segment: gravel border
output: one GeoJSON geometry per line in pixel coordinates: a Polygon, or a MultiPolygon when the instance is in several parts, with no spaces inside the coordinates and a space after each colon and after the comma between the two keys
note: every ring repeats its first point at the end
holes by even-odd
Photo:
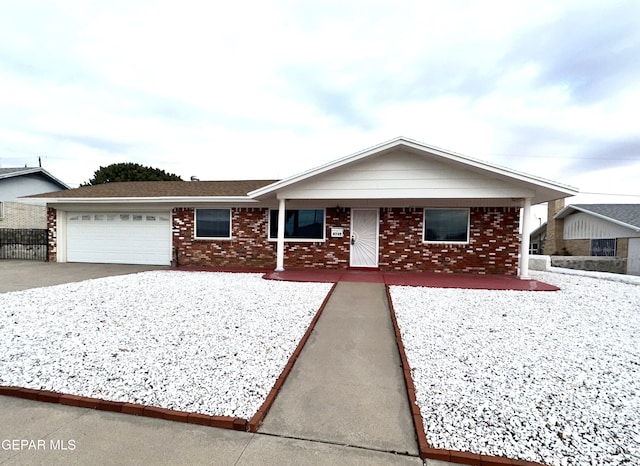
{"type": "Polygon", "coordinates": [[[535,272],[536,278],[560,286],[559,292],[519,292],[391,287],[390,291],[412,375],[428,441],[432,447],[560,465],[587,464],[632,464],[640,460],[640,347],[640,286],[582,277],[535,272]]]}
{"type": "Polygon", "coordinates": [[[226,416],[250,419],[261,407],[330,289],[332,284],[264,281],[259,274],[166,271],[153,271],[3,294],[0,304],[0,385],[22,387],[217,416],[226,416]]]}

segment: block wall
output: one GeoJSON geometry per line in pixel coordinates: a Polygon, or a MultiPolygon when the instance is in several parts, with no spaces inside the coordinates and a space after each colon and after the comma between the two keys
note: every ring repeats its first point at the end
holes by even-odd
{"type": "Polygon", "coordinates": [[[9,202],[3,201],[2,211],[3,215],[0,218],[0,228],[15,229],[42,229],[47,228],[47,209],[45,206],[33,205],[15,202],[9,202]]]}

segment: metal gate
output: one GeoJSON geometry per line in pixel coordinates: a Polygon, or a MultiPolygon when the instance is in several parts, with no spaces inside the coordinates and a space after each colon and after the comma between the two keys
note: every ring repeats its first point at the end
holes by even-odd
{"type": "Polygon", "coordinates": [[[612,239],[593,239],[591,242],[591,256],[616,256],[616,238],[612,239]]]}
{"type": "Polygon", "coordinates": [[[47,229],[0,229],[0,259],[9,259],[28,260],[47,261],[48,255],[47,229]]]}

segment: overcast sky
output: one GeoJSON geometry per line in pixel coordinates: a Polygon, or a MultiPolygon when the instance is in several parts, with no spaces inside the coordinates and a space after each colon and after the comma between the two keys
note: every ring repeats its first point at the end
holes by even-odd
{"type": "Polygon", "coordinates": [[[621,198],[582,195],[568,202],[640,202],[640,177],[640,1],[590,0],[480,1],[271,0],[250,2],[210,1],[60,1],[0,0],[0,163],[4,166],[36,166],[40,155],[44,168],[73,187],[88,180],[99,167],[118,162],[135,162],[160,168],[188,179],[193,174],[204,180],[286,177],[399,136],[409,138],[577,187],[583,192],[628,194],[621,198]]]}

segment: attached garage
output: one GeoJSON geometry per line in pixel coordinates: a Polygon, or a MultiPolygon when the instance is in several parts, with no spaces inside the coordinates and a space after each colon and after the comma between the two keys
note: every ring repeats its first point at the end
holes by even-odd
{"type": "Polygon", "coordinates": [[[67,262],[112,263],[154,265],[169,265],[171,260],[171,225],[169,213],[128,213],[116,212],[112,213],[94,212],[83,213],[69,212],[67,216],[67,262]]]}

